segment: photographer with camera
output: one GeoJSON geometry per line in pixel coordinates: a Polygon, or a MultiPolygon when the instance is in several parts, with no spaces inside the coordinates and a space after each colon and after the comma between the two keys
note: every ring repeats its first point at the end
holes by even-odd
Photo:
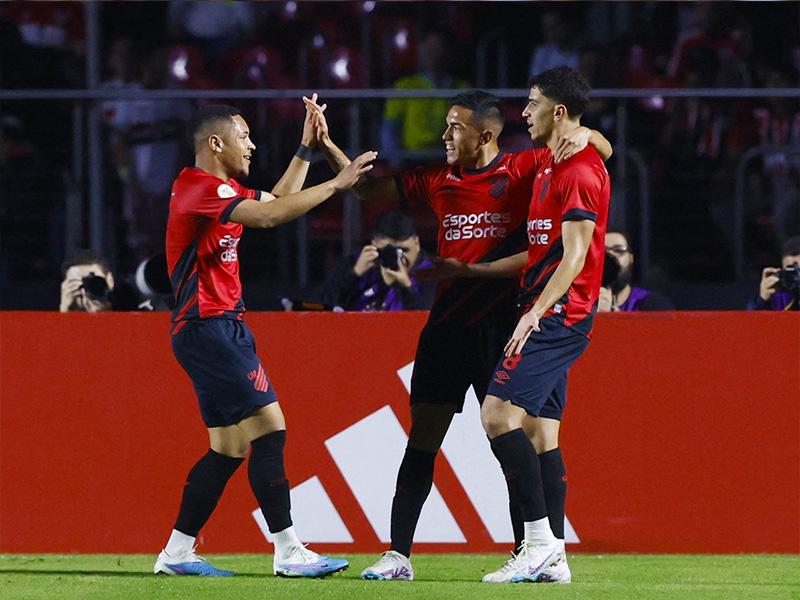
{"type": "Polygon", "coordinates": [[[616,312],[661,311],[674,310],[674,306],[669,299],[657,292],[632,285],[634,255],[627,237],[624,233],[614,230],[609,230],[605,237],[605,249],[606,253],[602,284],[598,301],[598,312],[616,312]]]}
{"type": "Polygon", "coordinates": [[[105,259],[96,252],[89,250],[79,250],[64,262],[62,266],[62,273],[64,277],[61,286],[60,312],[80,311],[95,312],[112,310],[110,294],[114,287],[114,277],[105,259]]]}
{"type": "Polygon", "coordinates": [[[117,284],[105,258],[91,250],[79,250],[68,258],[62,266],[63,280],[61,286],[60,312],[81,311],[93,312],[106,311],[140,311],[171,310],[173,303],[170,297],[170,287],[165,253],[157,254],[140,263],[135,273],[124,278],[117,284]]]}
{"type": "Polygon", "coordinates": [[[759,293],[747,306],[747,310],[800,310],[800,236],[795,236],[787,240],[782,247],[782,267],[767,267],[763,269],[759,293]]]}
{"type": "Polygon", "coordinates": [[[421,248],[412,217],[400,211],[389,211],[380,215],[373,228],[371,242],[364,247],[358,256],[345,257],[334,269],[328,277],[322,289],[322,300],[325,304],[337,306],[349,311],[378,311],[427,310],[432,306],[435,282],[420,283],[414,279],[412,271],[417,268],[431,266],[426,254],[421,248]]]}

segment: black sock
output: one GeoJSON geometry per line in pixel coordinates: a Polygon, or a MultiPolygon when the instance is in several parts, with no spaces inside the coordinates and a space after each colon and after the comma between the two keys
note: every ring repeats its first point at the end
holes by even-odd
{"type": "Polygon", "coordinates": [[[556,448],[539,455],[539,460],[544,494],[550,526],[555,536],[560,539],[564,539],[565,517],[565,501],[567,490],[567,476],[560,448],[556,448]]]}
{"type": "Polygon", "coordinates": [[[407,557],[410,557],[415,529],[424,503],[427,498],[432,486],[436,454],[407,446],[398,474],[395,495],[393,501],[391,515],[391,549],[407,557]]]}
{"type": "Polygon", "coordinates": [[[281,430],[264,435],[251,442],[251,452],[248,465],[248,472],[250,485],[268,525],[269,530],[272,534],[283,530],[292,525],[290,510],[289,483],[285,473],[283,452],[286,440],[286,430],[281,430]]]}
{"type": "Polygon", "coordinates": [[[179,531],[189,536],[196,537],[215,509],[228,481],[244,459],[226,456],[209,449],[208,453],[201,458],[193,467],[187,477],[179,513],[174,528],[179,531]]]}
{"type": "Polygon", "coordinates": [[[489,440],[492,450],[499,462],[505,476],[508,488],[510,501],[518,503],[522,520],[526,522],[538,520],[547,516],[547,510],[542,489],[542,483],[539,462],[532,444],[521,427],[489,440]]]}
{"type": "Polygon", "coordinates": [[[521,545],[524,538],[524,521],[521,514],[521,508],[519,504],[509,499],[509,509],[514,539],[514,550],[518,549],[521,545]]]}

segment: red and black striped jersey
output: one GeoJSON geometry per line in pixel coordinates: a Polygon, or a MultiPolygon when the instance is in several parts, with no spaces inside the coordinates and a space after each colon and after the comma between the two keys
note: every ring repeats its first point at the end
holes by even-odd
{"type": "Polygon", "coordinates": [[[227,221],[235,206],[244,199],[255,199],[258,192],[244,187],[235,180],[224,181],[198,168],[185,168],[173,183],[166,240],[167,265],[176,304],[172,317],[174,332],[180,328],[179,322],[197,318],[222,317],[241,319],[245,310],[242,298],[237,247],[243,231],[243,225],[227,221]]]}
{"type": "MultiPolygon", "coordinates": [[[[549,149],[540,149],[516,153],[501,153],[488,165],[481,169],[471,170],[445,164],[427,165],[406,171],[397,177],[397,184],[406,201],[421,201],[430,205],[439,219],[438,252],[440,256],[455,258],[467,263],[488,262],[524,251],[526,246],[525,225],[533,182],[538,165],[544,161],[549,149]]],[[[439,282],[435,303],[431,310],[430,323],[453,321],[470,324],[475,323],[495,310],[513,311],[517,287],[515,281],[483,279],[450,279],[439,282]]]]}
{"type": "Polygon", "coordinates": [[[528,249],[528,260],[522,280],[521,305],[528,307],[533,304],[544,289],[563,257],[562,222],[574,219],[589,219],[596,223],[584,265],[565,295],[544,316],[557,315],[568,326],[590,338],[601,283],[605,252],[605,242],[611,190],[609,175],[601,158],[594,148],[588,147],[570,159],[554,165],[551,152],[547,152],[547,159],[539,168],[535,178],[527,223],[528,249]]]}

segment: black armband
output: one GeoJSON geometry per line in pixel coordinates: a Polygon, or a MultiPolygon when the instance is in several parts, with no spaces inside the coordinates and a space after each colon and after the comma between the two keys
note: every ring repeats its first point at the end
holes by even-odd
{"type": "Polygon", "coordinates": [[[295,154],[297,157],[304,161],[310,162],[312,157],[313,152],[311,148],[301,143],[298,148],[295,154]]]}

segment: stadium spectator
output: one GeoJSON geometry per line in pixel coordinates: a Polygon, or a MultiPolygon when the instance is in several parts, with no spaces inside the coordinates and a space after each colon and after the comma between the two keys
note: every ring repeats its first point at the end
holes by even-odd
{"type": "MultiPolygon", "coordinates": [[[[440,147],[441,139],[438,131],[449,109],[448,102],[446,98],[425,98],[421,91],[419,98],[391,98],[387,100],[381,132],[381,148],[386,157],[396,163],[392,158],[393,154],[400,150],[416,151],[440,147]]],[[[454,73],[454,44],[451,32],[440,29],[435,29],[426,33],[418,47],[419,51],[418,61],[419,70],[416,74],[398,79],[393,88],[399,90],[416,89],[467,88],[469,84],[465,81],[457,78],[454,73]]]]}
{"type": "MultiPolygon", "coordinates": [[[[373,565],[361,572],[364,579],[409,580],[415,578],[410,558],[416,524],[432,485],[435,459],[454,414],[462,410],[465,395],[471,384],[479,398],[483,398],[497,362],[514,324],[518,286],[514,280],[480,281],[463,277],[440,282],[428,321],[420,336],[411,383],[411,433],[399,471],[391,518],[391,548],[373,565]]],[[[363,200],[429,204],[439,220],[438,252],[441,257],[471,263],[511,256],[525,248],[525,226],[531,191],[541,152],[531,151],[509,154],[500,151],[497,140],[504,126],[503,106],[494,95],[480,91],[468,91],[451,99],[443,136],[446,163],[421,166],[396,175],[364,179],[353,189],[363,200]]],[[[554,159],[559,162],[582,150],[590,141],[606,159],[611,155],[610,143],[597,132],[581,128],[562,138],[554,159]]],[[[336,172],[346,167],[350,160],[330,139],[326,121],[320,116],[317,133],[318,143],[336,172]]],[[[522,541],[522,524],[518,513],[511,512],[517,540],[522,541]]],[[[558,472],[558,460],[550,460],[542,467],[549,472],[558,472]]],[[[563,520],[555,519],[554,527],[563,532],[563,520]]]]}
{"type": "Polygon", "coordinates": [[[412,217],[400,211],[388,211],[379,216],[372,230],[372,239],[358,255],[346,257],[338,263],[328,277],[323,287],[322,302],[327,305],[338,306],[347,311],[375,311],[428,310],[432,304],[434,288],[430,282],[417,282],[412,270],[432,266],[421,246],[412,217]]]}
{"type": "Polygon", "coordinates": [[[673,304],[664,296],[657,292],[632,285],[634,257],[629,241],[626,235],[620,231],[610,230],[605,235],[606,262],[615,261],[605,265],[605,273],[612,269],[616,276],[599,290],[598,312],[660,311],[674,310],[673,304]]]}
{"type": "Polygon", "coordinates": [[[61,285],[61,293],[59,309],[62,313],[73,311],[100,312],[113,310],[109,295],[114,288],[114,277],[105,258],[92,250],[82,250],[76,252],[66,260],[62,266],[63,279],[61,285]]]}
{"type": "MultiPolygon", "coordinates": [[[[184,99],[123,99],[106,102],[103,106],[106,122],[111,130],[111,149],[116,171],[123,188],[123,201],[122,212],[127,228],[125,239],[133,257],[134,264],[162,251],[172,182],[185,156],[182,131],[191,111],[191,103],[184,99]]],[[[171,87],[167,74],[167,48],[155,46],[147,55],[142,66],[141,82],[130,81],[124,84],[125,89],[141,89],[156,90],[171,87]]],[[[123,84],[112,79],[108,84],[112,86],[123,84]]]]}
{"type": "Polygon", "coordinates": [[[573,41],[574,32],[570,31],[570,25],[557,9],[546,9],[540,16],[541,32],[544,42],[536,47],[532,54],[529,70],[529,75],[533,76],[561,65],[577,69],[579,64],[579,56],[573,41]]]}
{"type": "Polygon", "coordinates": [[[747,310],[789,310],[796,311],[800,309],[800,236],[789,238],[783,245],[782,250],[781,267],[767,267],[763,269],[759,292],[759,294],[747,304],[747,310]]]}
{"type": "Polygon", "coordinates": [[[200,51],[207,65],[213,69],[217,61],[237,45],[246,41],[249,35],[257,28],[259,21],[258,16],[261,9],[256,3],[246,2],[209,2],[194,0],[172,0],[169,4],[169,19],[174,37],[195,47],[200,51]]]}
{"type": "Polygon", "coordinates": [[[237,251],[244,227],[268,229],[295,219],[356,182],[376,156],[373,151],[362,154],[333,179],[300,192],[310,165],[311,147],[315,145],[314,111],[307,111],[300,147],[271,193],[245,188],[235,178],[248,177],[255,145],[251,142],[249,127],[236,108],[214,104],[197,110],[189,122],[189,138],[195,151],[195,167],[182,170],[173,187],[166,241],[168,270],[177,305],[173,313],[172,345],[176,358],[192,380],[209,437],[210,448],[189,472],[175,526],[154,567],[154,572],[175,575],[232,576],[232,572],[214,568],[194,553],[197,536],[211,515],[227,483],[249,453],[248,479],[275,543],[273,574],[291,577],[320,577],[346,569],[348,561],[321,556],[304,547],[295,533],[290,513],[289,484],[284,468],[285,419],[265,369],[256,354],[254,337],[245,323],[237,251]]]}
{"type": "MultiPolygon", "coordinates": [[[[777,239],[779,244],[800,233],[800,154],[795,150],[800,144],[800,105],[796,97],[767,97],[763,106],[754,109],[752,113],[752,125],[754,142],[767,150],[763,156],[761,167],[751,178],[747,195],[749,219],[769,230],[766,237],[777,239]]],[[[800,77],[796,68],[788,62],[769,66],[764,83],[765,88],[796,88],[800,82],[800,77]]]]}

